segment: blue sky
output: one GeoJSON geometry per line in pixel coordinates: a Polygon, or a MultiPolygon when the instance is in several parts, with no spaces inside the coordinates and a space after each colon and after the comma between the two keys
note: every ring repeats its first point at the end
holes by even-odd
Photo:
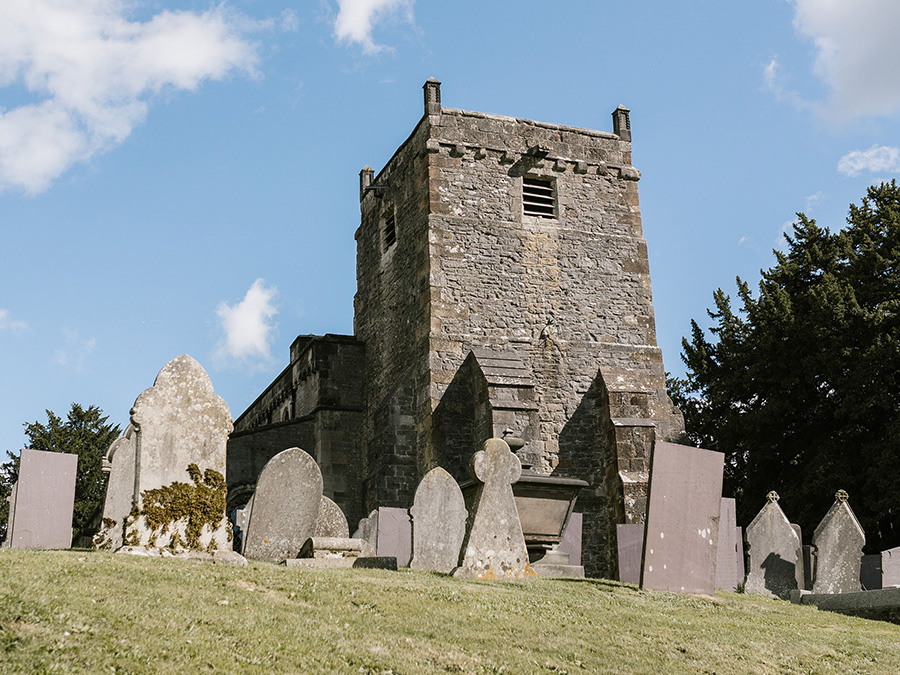
{"type": "Polygon", "coordinates": [[[2,0],[0,15],[0,452],[24,445],[23,423],[45,419],[44,408],[64,415],[71,403],[96,404],[124,427],[133,401],[168,360],[186,352],[202,363],[236,418],[287,363],[289,345],[298,334],[352,333],[359,170],[368,163],[379,170],[422,116],[422,84],[431,75],[441,80],[443,105],[611,131],[610,113],[620,103],[630,108],[645,235],[649,247],[658,337],[668,371],[683,373],[679,346],[692,318],[702,319],[718,286],[733,294],[735,275],[755,283],[799,210],[834,229],[843,226],[849,202],[858,202],[868,185],[900,174],[900,4],[893,0],[762,0],[740,3],[698,0],[625,2],[358,0],[232,0],[219,4],[189,0],[2,0]]]}

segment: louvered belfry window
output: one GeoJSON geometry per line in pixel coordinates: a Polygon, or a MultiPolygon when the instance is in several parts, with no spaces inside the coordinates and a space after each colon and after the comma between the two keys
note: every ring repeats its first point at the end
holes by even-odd
{"type": "Polygon", "coordinates": [[[525,215],[547,218],[556,218],[556,208],[553,180],[533,177],[523,177],[523,209],[525,215]]]}

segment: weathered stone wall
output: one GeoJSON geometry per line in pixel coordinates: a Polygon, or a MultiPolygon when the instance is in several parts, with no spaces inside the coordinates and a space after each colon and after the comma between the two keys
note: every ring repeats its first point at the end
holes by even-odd
{"type": "Polygon", "coordinates": [[[372,189],[361,194],[361,225],[357,232],[357,292],[355,298],[355,335],[366,344],[366,414],[363,432],[366,447],[365,478],[367,508],[378,506],[409,507],[418,478],[429,468],[425,443],[418,440],[416,422],[429,414],[430,399],[421,395],[427,391],[429,361],[429,323],[428,160],[425,149],[429,120],[423,119],[410,137],[374,179],[372,189]],[[386,222],[393,217],[396,242],[389,246],[385,236],[386,222]]]}
{"type": "Polygon", "coordinates": [[[280,452],[291,447],[300,447],[316,458],[323,475],[325,494],[339,505],[351,523],[364,516],[361,485],[363,388],[361,380],[365,359],[363,344],[349,336],[327,335],[323,337],[303,336],[297,338],[291,348],[291,363],[235,423],[235,430],[229,438],[226,481],[235,498],[228,499],[230,509],[249,497],[260,473],[267,461],[280,452]]]}

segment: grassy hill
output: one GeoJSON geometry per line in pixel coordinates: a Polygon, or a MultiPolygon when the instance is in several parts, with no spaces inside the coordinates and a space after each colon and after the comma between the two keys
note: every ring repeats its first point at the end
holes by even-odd
{"type": "Polygon", "coordinates": [[[598,580],[539,580],[520,584],[469,582],[427,573],[366,570],[299,570],[258,563],[239,568],[167,559],[147,559],[97,552],[62,551],[44,552],[1,550],[0,555],[0,670],[4,673],[81,672],[85,673],[230,672],[266,673],[319,672],[362,673],[844,673],[900,673],[900,626],[837,615],[773,600],[735,594],[701,597],[641,591],[632,586],[598,580]]]}

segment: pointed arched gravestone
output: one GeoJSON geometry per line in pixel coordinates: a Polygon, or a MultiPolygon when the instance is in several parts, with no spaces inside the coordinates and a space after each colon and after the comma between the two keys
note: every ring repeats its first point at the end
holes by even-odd
{"type": "Polygon", "coordinates": [[[226,444],[233,427],[229,408],[222,398],[215,394],[209,377],[201,365],[188,355],[182,355],[167,363],[159,373],[153,385],[138,396],[131,411],[131,422],[136,431],[135,495],[141,510],[138,519],[129,518],[125,539],[126,544],[156,547],[173,546],[173,540],[178,548],[227,551],[232,549],[230,524],[225,515],[226,444]],[[184,508],[176,508],[174,494],[181,488],[174,483],[186,485],[205,501],[221,502],[221,518],[205,509],[183,515],[184,508]],[[152,506],[154,527],[150,527],[144,509],[152,506]],[[152,504],[145,504],[147,497],[151,497],[152,504]]]}
{"type": "Polygon", "coordinates": [[[779,498],[774,491],[767,495],[767,503],[746,529],[746,537],[749,548],[749,565],[745,588],[746,593],[788,599],[792,590],[804,587],[801,542],[795,530],[777,503],[779,498]]]}
{"type": "Polygon", "coordinates": [[[413,569],[436,571],[450,573],[458,564],[465,533],[467,513],[462,492],[453,477],[443,468],[435,467],[424,476],[418,486],[410,512],[412,519],[412,559],[409,567],[413,569]]]}
{"type": "Polygon", "coordinates": [[[494,579],[503,578],[518,579],[537,575],[530,565],[512,487],[521,475],[521,464],[504,440],[495,438],[485,441],[483,448],[473,456],[470,466],[470,473],[483,484],[478,487],[473,504],[473,522],[464,542],[460,567],[454,572],[455,576],[480,579],[494,579]]]}
{"type": "Polygon", "coordinates": [[[349,538],[349,527],[348,522],[343,512],[337,504],[329,498],[323,495],[321,498],[319,512],[316,524],[314,537],[319,538],[349,538]]]}
{"type": "Polygon", "coordinates": [[[105,457],[105,463],[109,468],[109,473],[100,529],[93,539],[94,547],[99,549],[116,550],[124,545],[124,523],[131,511],[133,503],[136,442],[136,431],[133,425],[129,424],[122,435],[113,441],[105,457]]]}
{"type": "Polygon", "coordinates": [[[865,537],[864,531],[848,503],[848,494],[840,489],[835,496],[835,502],[815,530],[812,541],[816,555],[815,580],[811,592],[818,594],[844,593],[861,591],[860,576],[860,568],[865,537]]]}
{"type": "Polygon", "coordinates": [[[251,559],[278,562],[290,558],[296,558],[305,541],[314,536],[322,497],[323,481],[319,467],[313,458],[300,448],[292,448],[283,451],[270,459],[261,471],[253,498],[253,504],[247,528],[244,556],[251,559]]]}

